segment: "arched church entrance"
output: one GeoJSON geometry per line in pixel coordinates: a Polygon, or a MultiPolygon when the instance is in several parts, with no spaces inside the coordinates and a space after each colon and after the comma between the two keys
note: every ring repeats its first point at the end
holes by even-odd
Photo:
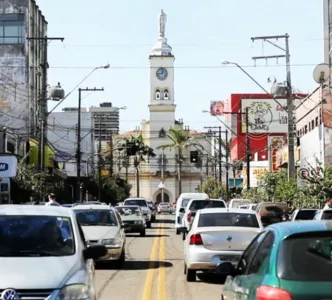
{"type": "MultiPolygon", "coordinates": [[[[158,203],[162,202],[162,193],[159,193],[156,198],[156,202],[158,203]]],[[[169,202],[170,198],[169,200],[169,195],[166,193],[164,193],[164,202],[169,202]]]]}

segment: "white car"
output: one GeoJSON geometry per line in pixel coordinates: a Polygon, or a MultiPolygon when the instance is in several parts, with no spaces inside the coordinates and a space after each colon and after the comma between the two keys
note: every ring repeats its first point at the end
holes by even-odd
{"type": "Polygon", "coordinates": [[[0,252],[2,273],[0,283],[1,299],[79,299],[96,300],[96,292],[94,284],[94,265],[93,260],[106,254],[106,248],[102,245],[87,247],[82,231],[76,219],[75,213],[71,209],[55,206],[7,205],[0,205],[0,252]]]}
{"type": "Polygon", "coordinates": [[[311,220],[313,220],[315,215],[317,211],[317,209],[296,209],[292,214],[290,217],[290,221],[311,220]]]}
{"type": "Polygon", "coordinates": [[[107,205],[78,205],[73,208],[74,212],[76,213],[77,219],[82,227],[88,245],[104,245],[107,249],[107,254],[96,261],[99,262],[113,262],[117,263],[118,267],[122,267],[125,261],[125,247],[126,239],[124,231],[124,226],[121,219],[115,211],[107,205]]]}
{"type": "Polygon", "coordinates": [[[127,198],[123,203],[124,206],[128,206],[126,205],[133,206],[139,206],[141,209],[145,218],[146,222],[147,228],[151,228],[152,218],[152,212],[149,207],[148,201],[143,198],[127,198]]]}
{"type": "Polygon", "coordinates": [[[199,199],[194,199],[190,200],[185,209],[185,213],[183,219],[183,230],[182,228],[183,234],[183,240],[185,240],[186,233],[190,231],[193,222],[196,214],[198,210],[208,208],[226,208],[227,206],[225,201],[224,200],[216,199],[209,199],[205,200],[199,199]]]}
{"type": "Polygon", "coordinates": [[[201,209],[197,213],[191,228],[184,243],[184,272],[186,275],[186,280],[191,282],[196,280],[196,271],[210,271],[215,270],[218,265],[222,262],[230,262],[235,266],[238,262],[243,252],[258,233],[263,230],[263,226],[254,210],[249,210],[220,208],[201,209]]]}
{"type": "Polygon", "coordinates": [[[242,209],[248,209],[255,210],[256,204],[246,204],[244,205],[240,205],[239,208],[242,209]]]}
{"type": "Polygon", "coordinates": [[[172,213],[172,209],[170,203],[166,202],[162,202],[160,203],[159,204],[157,209],[158,211],[158,213],[167,213],[171,214],[172,213]]]}

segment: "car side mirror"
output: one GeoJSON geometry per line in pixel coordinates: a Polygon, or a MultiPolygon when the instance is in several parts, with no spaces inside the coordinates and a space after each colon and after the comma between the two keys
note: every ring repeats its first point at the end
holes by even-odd
{"type": "Polygon", "coordinates": [[[185,213],[185,208],[180,208],[179,212],[181,213],[185,213]]]}
{"type": "Polygon", "coordinates": [[[216,273],[225,276],[230,276],[228,275],[234,276],[236,272],[236,270],[233,264],[229,262],[223,262],[219,264],[218,264],[216,269],[216,273]]]}
{"type": "Polygon", "coordinates": [[[85,260],[92,259],[97,259],[106,255],[107,253],[107,248],[103,245],[92,245],[94,246],[90,246],[83,250],[83,255],[85,260]]]}

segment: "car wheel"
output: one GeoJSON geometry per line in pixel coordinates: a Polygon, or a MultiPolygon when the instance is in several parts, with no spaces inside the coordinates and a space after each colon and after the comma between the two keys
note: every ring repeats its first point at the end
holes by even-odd
{"type": "Polygon", "coordinates": [[[146,233],[145,228],[144,230],[140,232],[140,236],[143,237],[147,236],[146,235],[146,233]]]}
{"type": "Polygon", "coordinates": [[[184,241],[186,238],[186,232],[184,231],[182,235],[182,240],[184,241]]]}
{"type": "Polygon", "coordinates": [[[176,229],[176,235],[179,235],[180,233],[179,229],[177,227],[176,229]]]}
{"type": "Polygon", "coordinates": [[[124,266],[125,262],[125,249],[123,249],[120,257],[116,262],[116,266],[119,268],[122,268],[124,266]]]}
{"type": "Polygon", "coordinates": [[[189,282],[195,282],[196,280],[196,270],[191,269],[187,269],[186,272],[186,281],[189,282]]]}
{"type": "Polygon", "coordinates": [[[147,228],[151,228],[151,221],[150,221],[146,223],[147,227],[147,228]]]}

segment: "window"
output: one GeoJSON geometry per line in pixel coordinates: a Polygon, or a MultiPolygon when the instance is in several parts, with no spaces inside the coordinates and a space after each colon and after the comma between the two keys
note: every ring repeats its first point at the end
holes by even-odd
{"type": "Polygon", "coordinates": [[[24,44],[25,42],[25,29],[24,14],[2,14],[4,15],[0,15],[0,44],[24,44]]]}
{"type": "Polygon", "coordinates": [[[310,132],[312,128],[311,127],[311,123],[309,121],[309,130],[310,132]]]}
{"type": "Polygon", "coordinates": [[[277,274],[280,279],[295,281],[310,282],[330,282],[332,270],[332,255],[331,257],[332,249],[332,231],[319,231],[317,232],[306,232],[292,235],[283,241],[280,246],[277,259],[277,274]]]}
{"type": "Polygon", "coordinates": [[[229,226],[244,227],[248,227],[259,228],[258,220],[257,219],[256,214],[242,213],[230,213],[224,212],[226,213],[205,213],[201,214],[198,223],[198,227],[214,227],[229,226]]]}
{"type": "Polygon", "coordinates": [[[133,199],[129,200],[125,200],[124,205],[131,205],[129,206],[133,205],[143,207],[148,207],[146,200],[140,199],[133,199]]]}
{"type": "Polygon", "coordinates": [[[309,126],[305,125],[304,133],[306,134],[308,131],[308,127],[309,126]]]}
{"type": "Polygon", "coordinates": [[[225,203],[222,201],[204,200],[196,200],[192,202],[188,210],[195,211],[206,208],[225,208],[225,203]]]}
{"type": "Polygon", "coordinates": [[[318,117],[316,117],[315,120],[315,125],[318,126],[318,117]]]}
{"type": "Polygon", "coordinates": [[[99,209],[86,209],[82,210],[75,210],[76,215],[77,219],[81,226],[118,226],[117,218],[116,217],[113,211],[104,209],[99,210],[99,209]]]}
{"type": "Polygon", "coordinates": [[[167,89],[165,89],[164,92],[164,99],[167,100],[169,99],[169,93],[167,89]]]}
{"type": "Polygon", "coordinates": [[[56,256],[67,256],[75,254],[75,244],[71,220],[67,217],[33,215],[2,215],[0,218],[0,257],[27,257],[56,256]]]}
{"type": "Polygon", "coordinates": [[[311,126],[313,130],[315,128],[315,124],[313,119],[311,122],[311,126]]]}
{"type": "Polygon", "coordinates": [[[327,211],[323,211],[322,215],[321,220],[332,220],[332,210],[325,210],[327,211]]]}
{"type": "Polygon", "coordinates": [[[140,216],[142,215],[141,210],[138,206],[120,206],[122,207],[117,207],[115,208],[116,210],[120,215],[121,216],[134,216],[132,215],[140,216]]]}
{"type": "Polygon", "coordinates": [[[268,256],[270,253],[271,249],[272,249],[275,238],[273,233],[272,232],[268,232],[266,236],[260,245],[255,256],[253,258],[248,269],[247,274],[253,274],[258,273],[265,260],[268,256]]]}
{"type": "Polygon", "coordinates": [[[237,274],[241,275],[242,274],[243,274],[254,256],[259,246],[263,240],[266,235],[266,232],[262,232],[256,236],[244,252],[237,266],[237,274]]]}
{"type": "Polygon", "coordinates": [[[296,216],[295,215],[295,220],[313,220],[314,216],[315,216],[316,210],[299,210],[296,216]]]}
{"type": "Polygon", "coordinates": [[[186,199],[186,198],[182,200],[181,207],[184,208],[185,208],[191,199],[186,199]]]}
{"type": "Polygon", "coordinates": [[[158,100],[162,99],[161,98],[161,94],[159,89],[157,89],[155,93],[155,98],[158,100]]]}

